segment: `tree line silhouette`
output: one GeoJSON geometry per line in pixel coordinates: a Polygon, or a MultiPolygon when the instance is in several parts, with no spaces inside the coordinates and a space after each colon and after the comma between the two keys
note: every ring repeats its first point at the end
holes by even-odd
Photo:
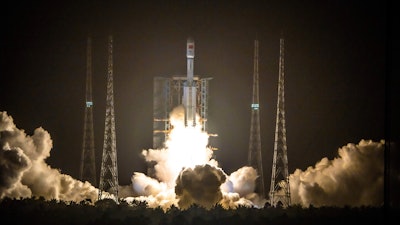
{"type": "Polygon", "coordinates": [[[264,208],[239,207],[236,209],[225,209],[218,205],[209,210],[197,205],[192,205],[189,209],[183,210],[173,206],[166,210],[160,208],[149,208],[145,202],[135,201],[129,204],[123,200],[118,204],[111,200],[105,199],[93,203],[89,200],[83,201],[78,203],[53,200],[46,200],[42,197],[38,198],[34,198],[17,199],[5,198],[0,201],[0,224],[20,224],[85,225],[123,225],[127,224],[144,225],[187,225],[191,224],[196,225],[237,225],[268,224],[276,225],[305,224],[310,225],[319,224],[328,225],[333,224],[337,225],[341,223],[368,224],[374,225],[381,224],[397,224],[400,217],[400,210],[391,208],[388,210],[384,207],[352,207],[348,206],[344,207],[313,207],[303,208],[298,205],[291,206],[286,208],[265,206],[264,208]]]}

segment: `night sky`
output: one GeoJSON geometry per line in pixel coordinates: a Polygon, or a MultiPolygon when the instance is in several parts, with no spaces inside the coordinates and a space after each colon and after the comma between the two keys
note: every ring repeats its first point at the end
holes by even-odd
{"type": "Polygon", "coordinates": [[[251,110],[254,40],[259,39],[260,111],[262,148],[265,183],[269,188],[275,130],[279,51],[279,39],[282,33],[285,40],[285,101],[289,173],[298,168],[303,170],[325,157],[332,159],[337,155],[337,149],[349,143],[358,143],[361,139],[382,140],[387,134],[387,59],[388,55],[387,8],[385,1],[179,1],[172,3],[154,1],[101,2],[89,1],[75,4],[56,1],[52,2],[36,1],[22,4],[4,3],[1,17],[2,29],[0,48],[1,60],[0,109],[13,117],[15,124],[30,136],[36,127],[42,127],[50,133],[53,141],[53,148],[47,161],[50,166],[78,179],[82,145],[85,98],[86,44],[88,35],[92,37],[94,121],[97,174],[100,173],[101,157],[103,144],[106,95],[107,51],[107,35],[114,35],[114,100],[116,127],[119,179],[121,185],[128,185],[133,172],[146,172],[146,165],[140,151],[152,148],[153,78],[159,76],[186,75],[186,39],[190,36],[194,38],[196,46],[193,73],[202,77],[211,77],[209,95],[209,132],[220,136],[210,138],[210,143],[217,148],[216,159],[228,174],[247,164],[251,110]]]}

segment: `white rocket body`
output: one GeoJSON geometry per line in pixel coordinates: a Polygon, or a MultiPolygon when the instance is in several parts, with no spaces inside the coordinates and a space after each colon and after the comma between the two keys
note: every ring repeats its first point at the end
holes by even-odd
{"type": "Polygon", "coordinates": [[[190,126],[195,127],[196,125],[196,94],[197,92],[195,82],[193,82],[194,66],[194,53],[195,47],[194,40],[188,37],[187,42],[187,80],[184,86],[182,102],[184,106],[185,110],[185,126],[190,126]]]}

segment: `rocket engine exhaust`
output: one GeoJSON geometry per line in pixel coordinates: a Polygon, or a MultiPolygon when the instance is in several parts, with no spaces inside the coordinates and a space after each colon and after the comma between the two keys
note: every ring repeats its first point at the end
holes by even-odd
{"type": "Polygon", "coordinates": [[[187,57],[187,80],[184,85],[184,90],[182,100],[183,106],[184,104],[185,114],[184,119],[185,127],[189,126],[191,127],[195,127],[196,125],[196,92],[197,94],[196,85],[194,81],[193,83],[194,65],[194,56],[195,46],[194,41],[192,38],[188,38],[187,41],[187,49],[186,53],[187,57]]]}

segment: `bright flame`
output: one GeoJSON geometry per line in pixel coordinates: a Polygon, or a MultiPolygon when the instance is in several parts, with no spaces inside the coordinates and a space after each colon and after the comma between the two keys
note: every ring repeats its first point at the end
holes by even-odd
{"type": "MultiPolygon", "coordinates": [[[[155,161],[158,163],[155,167],[157,178],[161,181],[167,183],[169,188],[174,188],[176,179],[183,168],[193,168],[197,165],[203,165],[208,164],[217,167],[218,163],[212,159],[213,150],[208,147],[207,148],[209,135],[205,132],[202,129],[200,121],[197,119],[195,127],[187,126],[184,125],[183,114],[183,107],[177,107],[173,112],[172,110],[170,119],[172,128],[165,143],[166,148],[157,150],[151,150],[153,149],[142,151],[147,161],[155,161]]],[[[199,118],[198,114],[195,118],[199,118]]]]}
{"type": "Polygon", "coordinates": [[[207,133],[201,131],[201,127],[198,126],[194,127],[190,127],[178,126],[173,129],[170,133],[169,138],[166,142],[166,146],[168,149],[168,164],[172,172],[174,179],[178,176],[180,171],[184,168],[193,168],[197,165],[211,164],[217,166],[216,163],[211,163],[210,160],[212,156],[212,150],[207,147],[208,139],[207,133]]]}

